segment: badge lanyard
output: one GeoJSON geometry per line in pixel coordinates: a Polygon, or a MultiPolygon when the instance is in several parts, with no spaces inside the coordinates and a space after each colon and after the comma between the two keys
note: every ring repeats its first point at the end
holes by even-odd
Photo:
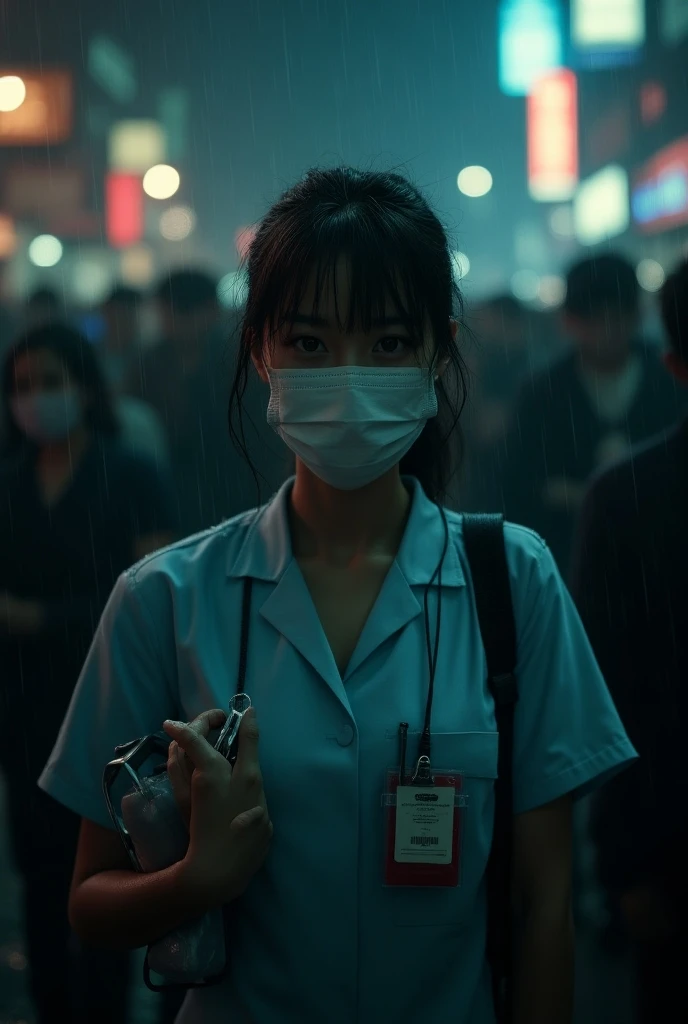
{"type": "MultiPolygon", "coordinates": [[[[449,537],[448,525],[445,512],[442,506],[438,505],[444,528],[444,541],[441,557],[431,579],[425,588],[424,601],[424,610],[425,630],[429,669],[429,684],[423,731],[421,735],[415,771],[412,777],[412,785],[423,784],[432,784],[431,763],[431,720],[434,692],[434,686],[440,639],[442,594],[442,570],[448,547],[449,537]],[[434,650],[431,643],[428,598],[430,589],[434,583],[438,579],[438,592],[434,650]]],[[[404,785],[406,772],[405,764],[408,727],[408,723],[399,723],[400,751],[399,784],[404,785]]]]}

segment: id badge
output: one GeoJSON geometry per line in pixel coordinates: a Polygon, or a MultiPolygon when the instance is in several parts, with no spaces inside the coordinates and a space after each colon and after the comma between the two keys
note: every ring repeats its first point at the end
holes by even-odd
{"type": "Polygon", "coordinates": [[[399,770],[387,771],[383,804],[386,822],[384,881],[385,886],[412,886],[457,887],[460,883],[462,828],[462,815],[465,805],[462,776],[455,772],[433,770],[434,784],[399,786],[399,770]]]}

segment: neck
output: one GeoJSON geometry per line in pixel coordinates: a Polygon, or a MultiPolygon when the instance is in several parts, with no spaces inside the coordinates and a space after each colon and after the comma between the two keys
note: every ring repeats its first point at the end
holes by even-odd
{"type": "Polygon", "coordinates": [[[315,559],[339,566],[348,566],[370,557],[394,557],[400,545],[410,508],[411,498],[400,477],[398,466],[366,487],[352,491],[337,490],[322,481],[297,459],[297,472],[290,503],[290,521],[293,551],[297,558],[315,559]]]}
{"type": "Polygon", "coordinates": [[[56,468],[62,465],[70,465],[78,461],[88,446],[90,436],[86,427],[80,426],[75,429],[67,438],[61,441],[43,445],[40,450],[38,457],[39,465],[44,468],[51,467],[56,468]]]}

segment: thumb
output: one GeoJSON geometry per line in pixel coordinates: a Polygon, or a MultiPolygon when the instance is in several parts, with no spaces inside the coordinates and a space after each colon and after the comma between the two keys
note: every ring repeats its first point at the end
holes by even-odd
{"type": "Polygon", "coordinates": [[[255,711],[252,706],[245,712],[239,728],[237,757],[234,772],[258,766],[258,754],[259,732],[255,711]]]}

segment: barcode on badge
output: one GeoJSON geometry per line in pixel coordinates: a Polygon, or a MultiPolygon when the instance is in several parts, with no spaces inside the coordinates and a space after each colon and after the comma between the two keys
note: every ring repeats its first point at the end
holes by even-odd
{"type": "Polygon", "coordinates": [[[439,845],[439,837],[417,836],[412,836],[410,839],[411,845],[422,845],[420,846],[439,845]]]}

